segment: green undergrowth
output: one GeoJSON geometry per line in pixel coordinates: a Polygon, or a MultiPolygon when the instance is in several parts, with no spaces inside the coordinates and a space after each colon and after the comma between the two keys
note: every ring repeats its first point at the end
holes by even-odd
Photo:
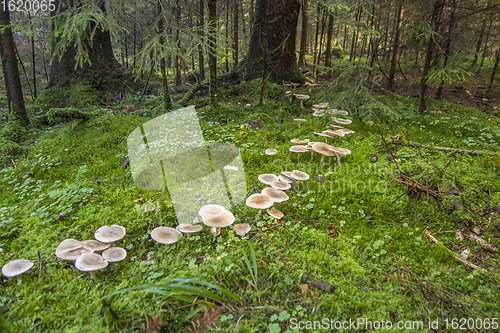
{"type": "MultiPolygon", "coordinates": [[[[241,151],[249,194],[265,186],[257,180],[258,174],[297,170],[307,172],[312,177],[287,191],[290,200],[276,205],[285,215],[280,225],[242,203],[231,209],[238,223],[250,223],[253,231],[241,239],[228,227],[215,239],[207,227],[201,233],[183,237],[175,244],[167,246],[154,242],[148,234],[158,225],[175,227],[176,216],[168,193],[142,190],[133,185],[130,167],[120,167],[128,156],[127,137],[134,128],[161,114],[159,97],[147,96],[140,104],[137,96],[128,96],[125,104],[140,105],[139,109],[126,114],[121,112],[123,105],[108,109],[84,110],[96,114],[83,124],[63,123],[38,128],[35,144],[25,147],[26,152],[0,171],[0,209],[0,266],[12,259],[30,259],[36,263],[18,286],[14,279],[0,279],[0,310],[8,324],[7,332],[83,332],[123,332],[153,324],[152,315],[158,316],[162,332],[183,332],[197,325],[205,313],[202,306],[136,290],[115,295],[103,303],[98,299],[121,289],[172,278],[199,278],[236,293],[243,303],[225,298],[227,306],[220,308],[216,328],[206,328],[213,332],[313,332],[313,328],[292,330],[298,321],[344,320],[364,318],[374,321],[425,321],[427,314],[431,318],[486,318],[498,315],[498,257],[471,240],[457,240],[453,232],[438,233],[475,225],[482,228],[482,238],[498,247],[499,218],[489,214],[483,217],[474,212],[499,205],[499,121],[474,109],[443,103],[431,104],[430,113],[417,115],[414,100],[402,97],[374,96],[365,101],[365,94],[330,88],[312,92],[306,108],[301,108],[297,100],[280,99],[285,88],[270,84],[262,107],[257,107],[259,82],[254,81],[249,88],[246,82],[236,88],[241,96],[221,95],[218,108],[206,106],[197,110],[206,142],[234,143],[241,151]],[[101,225],[121,224],[127,228],[126,238],[116,243],[128,251],[127,260],[109,265],[91,280],[89,274],[76,270],[71,262],[54,260],[55,247],[65,238],[90,239],[101,225]],[[312,132],[326,130],[332,119],[311,116],[309,105],[328,101],[332,107],[349,111],[355,134],[336,139],[333,145],[350,149],[353,153],[342,159],[342,166],[338,167],[334,158],[321,165],[319,155],[311,161],[309,152],[300,157],[289,152],[292,137],[320,141],[312,132]],[[445,196],[440,204],[427,196],[403,195],[408,187],[385,186],[396,176],[397,166],[406,174],[413,174],[423,185],[435,190],[454,191],[460,194],[445,196]],[[447,249],[461,252],[467,246],[474,255],[468,260],[490,271],[467,270],[447,249]],[[481,155],[467,155],[435,150],[433,146],[481,150],[481,155]],[[250,255],[248,241],[252,241],[258,274],[256,279],[241,250],[250,255]],[[426,228],[445,245],[439,248],[422,234],[426,228]],[[278,154],[271,156],[263,154],[266,148],[277,148],[278,154]],[[300,127],[292,120],[297,117],[308,119],[300,127]],[[147,214],[143,212],[146,202],[156,210],[147,214]],[[416,148],[406,144],[425,143],[428,148],[416,148]],[[399,143],[390,143],[400,132],[404,132],[399,143]],[[377,154],[378,160],[374,164],[369,154],[377,154]]],[[[191,102],[199,106],[206,101],[204,97],[195,97],[191,102]]]]}

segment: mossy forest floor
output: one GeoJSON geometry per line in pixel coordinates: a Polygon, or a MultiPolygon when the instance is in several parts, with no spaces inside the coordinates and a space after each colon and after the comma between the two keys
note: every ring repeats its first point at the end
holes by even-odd
{"type": "MultiPolygon", "coordinates": [[[[183,237],[171,247],[154,242],[148,235],[155,226],[176,226],[176,218],[168,192],[142,191],[134,185],[129,167],[120,167],[127,157],[127,136],[137,126],[163,113],[161,96],[148,95],[140,102],[137,94],[127,94],[120,103],[112,102],[109,108],[97,105],[87,90],[81,89],[91,106],[77,106],[93,117],[65,122],[53,111],[50,125],[33,125],[24,141],[15,146],[4,147],[0,175],[0,266],[13,259],[29,259],[36,263],[18,286],[16,279],[0,279],[1,332],[175,332],[317,332],[326,331],[353,332],[458,332],[461,326],[470,332],[493,332],[500,315],[500,257],[471,239],[457,240],[456,229],[479,227],[481,239],[500,248],[500,218],[494,208],[500,206],[500,120],[481,110],[430,100],[428,112],[422,115],[415,110],[418,100],[398,95],[371,95],[362,87],[322,84],[301,109],[298,99],[290,103],[282,86],[266,84],[264,106],[257,106],[261,80],[220,91],[218,107],[207,107],[207,97],[197,94],[190,103],[196,106],[205,140],[237,144],[243,157],[248,193],[259,191],[265,186],[257,180],[258,174],[300,170],[312,175],[310,179],[287,191],[291,199],[276,206],[286,215],[279,223],[257,215],[257,211],[241,204],[231,209],[238,223],[251,223],[252,231],[241,239],[229,228],[223,229],[221,236],[215,239],[206,226],[198,235],[183,237]],[[99,226],[121,224],[128,230],[125,238],[117,243],[128,251],[127,259],[98,272],[94,279],[53,255],[58,244],[66,238],[91,239],[99,226]],[[329,101],[330,107],[348,111],[355,134],[336,139],[334,145],[350,149],[353,153],[342,160],[342,168],[305,156],[288,153],[292,138],[322,141],[312,133],[324,130],[333,122],[329,116],[312,117],[310,105],[329,101]],[[242,303],[227,298],[223,304],[214,300],[212,309],[202,306],[200,297],[192,304],[140,290],[123,293],[100,302],[100,298],[122,289],[172,278],[198,278],[237,293],[242,303]],[[347,321],[359,319],[403,325],[392,329],[347,326],[322,330],[311,322],[347,321]],[[438,200],[414,187],[392,180],[398,176],[398,166],[403,173],[443,198],[438,200]],[[251,254],[248,242],[253,244],[258,275],[254,281],[241,251],[251,254]],[[435,146],[481,151],[479,155],[435,150],[435,146]],[[469,247],[468,261],[477,268],[464,265],[456,257],[469,247]],[[264,155],[266,148],[277,148],[277,156],[264,155]],[[300,128],[292,120],[297,117],[307,119],[300,128]],[[156,208],[152,213],[143,213],[145,203],[156,208]],[[425,234],[425,230],[441,243],[437,245],[425,234]],[[425,144],[425,148],[415,147],[415,143],[425,144]],[[429,329],[429,322],[440,324],[429,329]]],[[[304,87],[297,92],[308,93],[304,87]]]]}

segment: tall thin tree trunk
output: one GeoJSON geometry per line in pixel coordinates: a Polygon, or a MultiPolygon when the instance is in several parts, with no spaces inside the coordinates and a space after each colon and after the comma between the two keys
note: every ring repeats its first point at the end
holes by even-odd
{"type": "Polygon", "coordinates": [[[347,34],[347,25],[344,25],[344,35],[342,47],[344,51],[345,49],[348,37],[347,34]]]}
{"type": "Polygon", "coordinates": [[[230,0],[226,0],[226,18],[224,26],[225,26],[226,39],[225,44],[225,63],[226,71],[228,74],[229,70],[229,26],[230,28],[229,19],[229,15],[230,9],[229,11],[230,0]]]}
{"type": "MultiPolygon", "coordinates": [[[[423,74],[421,81],[421,88],[419,112],[425,112],[427,107],[426,103],[427,91],[428,91],[427,76],[431,68],[431,62],[433,57],[434,45],[435,42],[432,33],[428,40],[426,56],[423,74]]],[[[443,0],[436,0],[434,4],[433,11],[431,19],[431,26],[433,32],[437,31],[439,24],[439,14],[440,10],[443,5],[443,0]]]]}
{"type": "Polygon", "coordinates": [[[233,54],[234,66],[236,67],[238,63],[239,57],[238,51],[239,47],[239,37],[238,33],[239,27],[239,23],[238,0],[233,0],[233,54]]]}
{"type": "MultiPolygon", "coordinates": [[[[166,69],[166,64],[165,59],[162,54],[162,57],[160,63],[160,70],[162,79],[163,93],[163,102],[165,111],[169,110],[172,107],[168,84],[166,69]]],[[[162,0],[158,0],[157,9],[159,17],[158,22],[158,33],[160,36],[160,45],[164,45],[165,41],[164,36],[164,19],[162,5],[162,0]]],[[[155,65],[153,60],[152,66],[155,65]]]]}
{"type": "Polygon", "coordinates": [[[217,0],[208,0],[209,22],[208,29],[209,27],[208,44],[209,63],[210,71],[210,87],[209,91],[210,99],[210,104],[214,105],[217,103],[216,100],[217,71],[216,64],[216,44],[215,40],[216,34],[217,8],[217,0]]]}
{"type": "Polygon", "coordinates": [[[137,40],[136,34],[137,36],[136,25],[136,19],[134,19],[133,36],[133,68],[135,71],[136,67],[136,54],[137,40]]]}
{"type": "Polygon", "coordinates": [[[0,13],[0,26],[5,27],[0,34],[0,55],[2,62],[2,66],[9,104],[10,108],[9,121],[13,120],[18,121],[25,126],[29,125],[29,119],[26,112],[23,95],[18,66],[18,62],[16,57],[14,41],[11,26],[9,9],[7,5],[0,13]]]}
{"type": "MultiPolygon", "coordinates": [[[[357,30],[356,30],[353,35],[353,38],[351,48],[349,61],[354,60],[355,60],[356,56],[355,52],[356,48],[357,40],[357,30]]],[[[358,14],[356,18],[356,22],[359,22],[361,18],[362,12],[362,7],[360,7],[358,14]]]]}
{"type": "Polygon", "coordinates": [[[255,20],[254,0],[249,0],[250,4],[249,12],[249,23],[250,21],[249,28],[250,36],[252,35],[253,31],[254,20],[255,20]]]}
{"type": "Polygon", "coordinates": [[[405,0],[400,0],[398,8],[398,12],[396,13],[397,17],[397,23],[396,21],[394,40],[393,47],[393,51],[390,71],[388,80],[388,84],[387,89],[389,90],[393,90],[395,74],[396,70],[398,54],[399,50],[399,42],[404,12],[403,4],[405,0]]]}
{"type": "Polygon", "coordinates": [[[176,0],[175,8],[176,14],[176,21],[177,25],[176,30],[176,79],[175,83],[177,87],[178,86],[182,84],[181,63],[181,42],[180,35],[181,13],[181,8],[180,1],[176,0]]]}
{"type": "Polygon", "coordinates": [[[488,43],[491,30],[492,24],[494,20],[494,16],[490,14],[491,17],[490,17],[488,29],[486,35],[485,41],[483,49],[482,59],[481,60],[480,67],[482,67],[484,62],[485,56],[487,52],[488,47],[488,43]]]}
{"type": "Polygon", "coordinates": [[[318,41],[318,37],[320,21],[321,7],[319,3],[318,2],[317,11],[316,22],[315,41],[314,51],[313,66],[314,64],[313,68],[312,73],[313,71],[313,77],[316,77],[316,62],[317,56],[320,57],[317,55],[318,41]]]}
{"type": "Polygon", "coordinates": [[[319,46],[319,52],[317,60],[317,64],[319,65],[321,57],[322,47],[324,33],[326,22],[326,18],[329,12],[327,8],[324,8],[322,22],[321,26],[321,30],[319,46]]]}
{"type": "MultiPolygon", "coordinates": [[[[444,50],[444,56],[443,69],[447,66],[451,52],[451,48],[453,36],[453,32],[455,21],[455,16],[456,8],[458,4],[458,0],[451,0],[453,1],[451,5],[452,6],[452,10],[450,15],[450,19],[448,27],[448,34],[444,50]]],[[[439,87],[436,95],[436,99],[439,100],[441,99],[444,87],[444,81],[442,81],[439,87]]]]}
{"type": "Polygon", "coordinates": [[[307,42],[307,38],[308,18],[308,0],[303,0],[302,9],[302,26],[301,35],[300,50],[298,64],[300,66],[304,66],[305,64],[305,58],[307,42]]]}
{"type": "MultiPolygon", "coordinates": [[[[241,13],[242,21],[242,25],[244,40],[244,44],[242,48],[242,52],[245,52],[247,49],[247,33],[245,21],[245,14],[243,8],[243,4],[239,5],[241,13]]],[[[244,0],[240,0],[242,1],[244,0]]],[[[251,24],[250,25],[251,27],[251,24]]]]}
{"type": "MultiPolygon", "coordinates": [[[[487,15],[483,13],[483,17],[480,30],[478,35],[477,40],[474,57],[471,67],[475,67],[477,63],[478,57],[478,55],[480,51],[485,30],[486,26],[486,19],[487,15]]],[[[488,0],[486,7],[490,7],[490,0],[488,0]]]]}
{"type": "Polygon", "coordinates": [[[199,16],[198,33],[200,37],[200,43],[198,47],[199,60],[200,80],[201,81],[205,80],[204,54],[203,54],[204,32],[204,19],[205,9],[204,0],[199,0],[199,16]]]}
{"type": "MultiPolygon", "coordinates": [[[[33,96],[35,100],[37,96],[36,71],[36,67],[35,52],[35,40],[36,28],[34,31],[33,37],[31,38],[32,56],[33,76],[33,96]]],[[[28,11],[28,18],[31,19],[30,13],[28,11]]]]}
{"type": "Polygon", "coordinates": [[[330,12],[329,14],[328,21],[327,36],[326,47],[325,62],[325,66],[330,68],[331,64],[331,43],[333,32],[333,16],[330,12]]]}
{"type": "Polygon", "coordinates": [[[491,77],[490,82],[490,88],[493,84],[495,75],[499,64],[500,56],[500,49],[497,49],[496,56],[496,58],[494,66],[491,77]]]}

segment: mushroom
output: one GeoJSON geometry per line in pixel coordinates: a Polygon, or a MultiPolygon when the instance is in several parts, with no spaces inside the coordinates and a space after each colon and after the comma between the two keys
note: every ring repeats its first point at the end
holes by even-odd
{"type": "Polygon", "coordinates": [[[319,117],[324,116],[324,113],[321,111],[314,111],[313,114],[313,116],[319,117]]]}
{"type": "Polygon", "coordinates": [[[290,176],[293,179],[298,181],[302,181],[307,180],[310,178],[308,174],[304,172],[297,170],[293,170],[290,176]]]}
{"type": "Polygon", "coordinates": [[[299,86],[300,86],[300,83],[291,83],[291,84],[293,88],[294,89],[299,86]]]}
{"type": "Polygon", "coordinates": [[[351,154],[351,152],[349,149],[338,147],[330,147],[330,150],[336,154],[338,165],[341,166],[340,158],[345,156],[349,154],[351,154]]]}
{"type": "Polygon", "coordinates": [[[246,201],[246,205],[250,207],[255,209],[259,209],[258,213],[260,217],[261,215],[261,211],[262,209],[266,209],[272,206],[274,203],[273,199],[266,195],[262,194],[252,194],[252,195],[248,197],[246,201]]]}
{"type": "Polygon", "coordinates": [[[289,197],[284,191],[272,188],[266,188],[262,190],[262,194],[267,196],[271,198],[275,203],[278,203],[283,202],[289,200],[289,197]]]}
{"type": "Polygon", "coordinates": [[[329,114],[334,115],[340,115],[347,116],[348,114],[348,112],[346,111],[334,109],[328,109],[326,110],[329,114]]]}
{"type": "Polygon", "coordinates": [[[79,248],[77,249],[65,252],[56,252],[55,254],[58,258],[66,260],[71,261],[77,260],[81,255],[86,254],[92,253],[95,251],[83,248],[79,248]]]}
{"type": "Polygon", "coordinates": [[[329,135],[324,133],[314,132],[314,134],[320,136],[325,137],[325,143],[327,143],[329,138],[333,138],[329,135]]]}
{"type": "Polygon", "coordinates": [[[292,95],[291,91],[286,91],[285,94],[286,97],[289,97],[290,103],[292,102],[292,95]]]}
{"type": "Polygon", "coordinates": [[[104,259],[109,262],[117,262],[121,261],[125,259],[127,255],[127,251],[123,248],[119,247],[111,247],[103,252],[102,255],[103,259],[104,259]]]}
{"type": "Polygon", "coordinates": [[[307,120],[303,119],[294,119],[294,121],[298,122],[298,126],[300,129],[301,122],[305,122],[307,120]]]}
{"type": "Polygon", "coordinates": [[[111,246],[114,246],[114,242],[120,240],[124,237],[126,233],[126,229],[124,227],[117,225],[113,225],[111,226],[103,226],[96,231],[94,236],[96,240],[97,240],[104,243],[111,243],[111,246]]]}
{"type": "Polygon", "coordinates": [[[213,204],[202,206],[198,213],[199,215],[202,219],[215,216],[219,214],[222,211],[226,210],[224,206],[213,204]]]}
{"type": "Polygon", "coordinates": [[[299,140],[301,139],[297,139],[293,138],[295,139],[290,140],[290,142],[298,145],[306,144],[310,141],[309,139],[299,140]]]}
{"type": "Polygon", "coordinates": [[[300,159],[300,155],[303,153],[308,151],[306,146],[298,145],[293,145],[295,146],[291,146],[289,150],[291,152],[297,153],[298,154],[298,158],[300,159]]]}
{"type": "Polygon", "coordinates": [[[83,242],[70,238],[64,240],[60,243],[56,249],[56,253],[61,253],[68,252],[73,250],[78,249],[83,247],[83,242]]]}
{"type": "Polygon", "coordinates": [[[341,125],[347,125],[352,123],[352,120],[348,119],[339,118],[333,117],[333,120],[337,123],[341,125]]]}
{"type": "Polygon", "coordinates": [[[266,149],[265,154],[270,155],[275,155],[277,152],[277,150],[275,149],[266,149]]]}
{"type": "Polygon", "coordinates": [[[325,109],[327,108],[329,103],[318,103],[320,104],[316,104],[312,106],[313,108],[320,109],[325,109]]]}
{"type": "Polygon", "coordinates": [[[208,226],[212,228],[212,232],[216,237],[220,235],[221,229],[221,228],[226,227],[234,223],[235,222],[235,218],[233,214],[229,211],[228,210],[224,210],[217,215],[206,219],[203,219],[203,223],[208,226]]]}
{"type": "Polygon", "coordinates": [[[248,233],[251,229],[250,225],[247,223],[243,223],[241,224],[236,224],[232,227],[234,231],[237,235],[242,236],[248,233]]]}
{"type": "Polygon", "coordinates": [[[275,223],[277,218],[278,220],[284,217],[284,215],[281,211],[274,209],[267,209],[267,213],[274,218],[274,221],[275,223]]]}
{"type": "Polygon", "coordinates": [[[263,183],[267,185],[271,185],[274,182],[278,181],[278,177],[276,175],[272,174],[262,174],[258,176],[258,180],[263,183]]]}
{"type": "Polygon", "coordinates": [[[150,235],[152,239],[159,243],[168,245],[173,244],[178,241],[179,237],[182,233],[173,228],[161,226],[152,230],[151,234],[150,235]]]}
{"type": "Polygon", "coordinates": [[[343,126],[335,125],[329,125],[330,127],[338,129],[343,129],[344,127],[343,126]]]}
{"type": "Polygon", "coordinates": [[[331,148],[333,147],[329,145],[324,143],[318,143],[320,142],[316,143],[311,147],[315,150],[314,151],[319,153],[323,155],[320,163],[324,163],[325,157],[326,156],[333,156],[337,155],[329,148],[331,148]]]}
{"type": "Polygon", "coordinates": [[[317,86],[317,84],[309,83],[310,82],[305,82],[305,85],[307,85],[309,89],[308,90],[310,93],[312,89],[312,88],[316,86],[317,86]]]}
{"type": "Polygon", "coordinates": [[[287,171],[283,171],[280,173],[289,178],[291,178],[291,174],[292,172],[287,171]]]}
{"type": "Polygon", "coordinates": [[[343,132],[336,130],[326,130],[321,133],[323,133],[329,135],[333,139],[338,136],[339,137],[344,137],[345,134],[343,132]]]}
{"type": "Polygon", "coordinates": [[[91,274],[91,279],[95,278],[95,271],[102,269],[108,266],[108,261],[106,260],[100,255],[93,253],[87,253],[80,255],[76,261],[75,266],[78,270],[83,271],[89,271],[91,274]]]}
{"type": "Polygon", "coordinates": [[[303,101],[304,101],[310,98],[310,96],[308,95],[298,94],[294,94],[295,97],[300,100],[300,104],[303,109],[303,101]]]}
{"type": "Polygon", "coordinates": [[[355,132],[349,129],[345,128],[341,128],[341,129],[336,130],[339,131],[345,134],[351,134],[355,133],[355,132]]]}
{"type": "Polygon", "coordinates": [[[93,251],[92,252],[105,250],[105,249],[109,248],[110,245],[108,243],[104,243],[94,240],[87,240],[83,242],[83,248],[89,250],[93,251]]]}
{"type": "MultiPolygon", "coordinates": [[[[272,188],[280,190],[286,190],[291,188],[291,187],[290,183],[282,181],[278,181],[271,184],[271,186],[272,188]]],[[[280,177],[284,177],[282,176],[280,175],[280,177]]]]}
{"type": "Polygon", "coordinates": [[[281,182],[285,182],[291,184],[294,182],[293,180],[288,177],[287,177],[283,175],[279,175],[278,177],[281,182]]]}
{"type": "Polygon", "coordinates": [[[33,267],[34,264],[29,260],[23,259],[19,259],[11,261],[2,267],[2,274],[6,277],[8,278],[13,277],[17,277],[18,283],[19,285],[21,282],[21,275],[23,274],[33,267]]]}
{"type": "Polygon", "coordinates": [[[195,233],[201,231],[203,227],[201,225],[197,224],[179,224],[176,228],[177,231],[184,233],[195,233]]]}

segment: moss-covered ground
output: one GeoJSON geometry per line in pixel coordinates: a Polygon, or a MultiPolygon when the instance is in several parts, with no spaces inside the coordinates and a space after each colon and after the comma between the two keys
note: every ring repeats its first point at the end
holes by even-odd
{"type": "MultiPolygon", "coordinates": [[[[36,263],[18,285],[15,279],[0,279],[0,332],[130,332],[135,331],[190,332],[313,332],[328,331],[351,332],[452,332],[456,318],[473,319],[475,327],[488,324],[492,333],[499,313],[499,254],[484,250],[473,239],[457,240],[455,229],[479,226],[483,240],[500,247],[498,214],[482,214],[483,210],[500,206],[500,121],[482,111],[430,100],[429,112],[419,115],[414,106],[419,102],[410,98],[390,95],[369,95],[367,91],[324,87],[313,92],[303,108],[284,97],[284,87],[267,84],[263,107],[257,107],[260,79],[219,93],[219,107],[205,106],[197,109],[205,140],[237,144],[243,157],[248,193],[259,191],[265,186],[257,180],[258,174],[297,170],[309,173],[311,178],[287,191],[290,200],[277,205],[286,216],[277,223],[243,204],[231,209],[238,223],[251,223],[252,231],[241,239],[229,228],[223,229],[221,236],[215,239],[208,228],[167,247],[152,240],[148,234],[157,226],[176,226],[176,218],[168,192],[144,191],[133,185],[130,168],[121,166],[127,157],[127,137],[135,127],[163,113],[160,97],[151,95],[139,102],[139,96],[132,94],[110,108],[89,107],[84,110],[95,115],[87,120],[37,125],[29,130],[31,142],[3,151],[0,184],[0,266],[13,259],[29,259],[36,263]],[[76,270],[71,262],[59,260],[53,255],[58,244],[66,238],[91,239],[99,226],[121,224],[128,230],[125,238],[117,243],[128,251],[127,260],[111,264],[91,279],[89,274],[76,270]],[[312,132],[325,130],[332,121],[328,116],[312,117],[310,105],[328,101],[331,107],[348,111],[355,134],[336,139],[334,145],[350,149],[352,154],[342,159],[341,169],[334,160],[320,165],[320,158],[288,153],[292,137],[320,141],[312,132]],[[238,294],[242,303],[229,299],[223,304],[216,302],[210,312],[197,302],[189,304],[164,295],[132,290],[101,302],[99,298],[124,288],[175,278],[197,277],[238,294]],[[441,202],[395,181],[397,168],[433,191],[444,191],[441,202]],[[334,321],[356,321],[361,318],[375,322],[401,323],[397,329],[370,328],[364,325],[324,329],[334,321]],[[241,252],[250,253],[248,241],[254,245],[258,277],[254,280],[241,252]],[[434,146],[480,150],[480,156],[435,150],[434,146]],[[488,272],[468,267],[453,257],[469,247],[468,261],[488,272]],[[423,232],[427,230],[443,244],[437,246],[423,232]],[[151,214],[142,213],[146,203],[157,208],[151,214]],[[277,156],[264,155],[266,148],[277,148],[277,156]],[[299,129],[293,119],[297,117],[308,119],[299,129]],[[428,148],[414,148],[411,143],[424,143],[428,148]],[[428,329],[429,323],[438,320],[439,327],[428,329]],[[391,140],[404,131],[398,142],[391,140]],[[370,154],[378,155],[375,163],[370,154]]],[[[207,97],[196,95],[190,104],[207,105],[207,97]]],[[[470,320],[463,326],[472,333],[470,320]]],[[[87,98],[92,98],[84,88],[80,89],[87,98]]]]}

